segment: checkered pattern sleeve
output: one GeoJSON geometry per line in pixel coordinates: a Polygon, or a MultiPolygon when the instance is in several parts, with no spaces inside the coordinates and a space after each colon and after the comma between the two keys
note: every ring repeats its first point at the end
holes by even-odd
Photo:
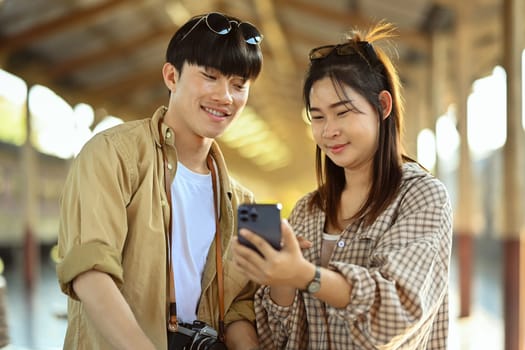
{"type": "Polygon", "coordinates": [[[261,349],[269,350],[274,349],[285,349],[302,348],[308,343],[303,342],[307,339],[305,335],[307,331],[306,314],[301,294],[297,291],[292,305],[286,307],[275,304],[270,297],[270,287],[262,286],[256,294],[254,306],[256,314],[257,330],[260,342],[261,349]],[[290,348],[287,344],[297,344],[290,348]],[[301,346],[298,343],[303,341],[301,346]]]}
{"type": "MultiPolygon", "coordinates": [[[[435,327],[447,328],[448,315],[436,324],[437,317],[447,296],[448,284],[448,268],[450,256],[452,224],[450,203],[444,187],[436,180],[429,177],[424,177],[406,184],[396,201],[367,231],[361,233],[361,237],[372,238],[366,264],[360,265],[353,263],[350,255],[331,262],[330,266],[345,276],[352,288],[351,301],[345,309],[338,309],[328,306],[328,313],[350,325],[355,344],[364,349],[380,347],[393,348],[420,348],[421,344],[428,343],[426,349],[446,348],[446,331],[437,333],[435,327]],[[434,334],[441,334],[441,338],[427,339],[433,328],[434,334]]],[[[337,337],[348,337],[347,330],[334,328],[332,337],[334,342],[344,342],[337,337]]],[[[352,254],[352,250],[348,248],[347,253],[352,254]]]]}

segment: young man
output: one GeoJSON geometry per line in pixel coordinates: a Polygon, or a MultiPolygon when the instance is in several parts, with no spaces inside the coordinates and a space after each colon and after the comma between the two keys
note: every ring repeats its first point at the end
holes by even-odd
{"type": "Polygon", "coordinates": [[[234,214],[239,203],[253,200],[253,195],[229,177],[220,149],[214,140],[239,116],[247,101],[250,85],[261,72],[262,54],[259,46],[262,36],[253,25],[218,12],[192,18],[175,33],[168,46],[162,74],[169,93],[168,107],[160,107],[151,118],[126,123],[98,134],[88,142],[73,163],[61,199],[61,222],[58,242],[61,261],[57,267],[57,274],[62,290],[69,296],[68,311],[68,325],[64,349],[167,349],[168,319],[176,315],[179,322],[191,323],[195,320],[203,321],[217,330],[219,326],[219,291],[223,290],[225,341],[229,349],[249,349],[258,346],[254,325],[253,297],[256,287],[233,267],[229,248],[236,224],[234,214]],[[216,230],[220,232],[224,288],[218,286],[215,236],[216,230]],[[170,294],[176,295],[176,312],[170,302],[170,294]],[[218,181],[211,181],[215,173],[218,181]]]}

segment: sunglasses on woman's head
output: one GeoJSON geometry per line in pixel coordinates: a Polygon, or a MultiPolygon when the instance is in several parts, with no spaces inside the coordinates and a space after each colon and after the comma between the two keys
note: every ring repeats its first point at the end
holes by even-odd
{"type": "Polygon", "coordinates": [[[263,40],[263,35],[259,32],[255,26],[247,22],[241,22],[230,20],[222,14],[218,13],[208,13],[208,14],[200,18],[186,34],[181,39],[182,42],[202,21],[204,21],[208,29],[218,35],[226,35],[232,30],[232,23],[236,24],[243,36],[246,43],[253,45],[259,44],[263,40]]]}
{"type": "Polygon", "coordinates": [[[345,56],[357,54],[362,56],[365,60],[374,62],[378,60],[377,56],[374,49],[370,43],[366,41],[359,41],[356,43],[347,43],[335,45],[328,45],[322,46],[315,48],[310,51],[309,56],[310,61],[313,61],[325,58],[335,51],[338,56],[345,56]],[[364,50],[366,57],[359,51],[359,49],[364,50]]]}

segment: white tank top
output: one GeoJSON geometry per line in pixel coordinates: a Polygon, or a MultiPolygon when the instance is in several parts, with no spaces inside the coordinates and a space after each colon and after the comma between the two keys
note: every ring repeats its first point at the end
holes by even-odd
{"type": "Polygon", "coordinates": [[[176,296],[177,318],[182,322],[192,323],[196,318],[196,311],[201,292],[201,279],[210,246],[214,238],[215,232],[215,224],[212,181],[211,174],[204,175],[193,172],[179,162],[174,180],[171,186],[172,200],[172,257],[176,296]]]}

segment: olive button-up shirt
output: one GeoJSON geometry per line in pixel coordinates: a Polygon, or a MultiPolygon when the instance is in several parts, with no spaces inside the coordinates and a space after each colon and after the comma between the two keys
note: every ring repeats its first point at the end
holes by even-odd
{"type": "MultiPolygon", "coordinates": [[[[61,212],[58,242],[61,261],[57,266],[57,274],[61,288],[68,296],[68,325],[64,345],[64,349],[106,349],[111,348],[96,330],[86,314],[72,287],[72,282],[77,275],[92,269],[104,272],[112,277],[131,309],[139,325],[159,350],[167,348],[166,332],[168,301],[167,234],[171,212],[163,185],[164,177],[162,147],[166,150],[168,161],[171,166],[168,174],[171,182],[176,172],[177,156],[174,144],[174,134],[167,125],[162,122],[166,109],[161,106],[151,118],[125,123],[97,134],[87,143],[72,164],[60,199],[61,212]]],[[[220,185],[220,228],[222,235],[226,323],[241,319],[254,320],[253,297],[256,287],[234,268],[229,247],[231,239],[237,228],[234,213],[239,203],[253,201],[253,195],[229,177],[219,146],[214,141],[210,153],[217,165],[220,185]]],[[[207,322],[218,329],[218,303],[215,260],[215,242],[210,248],[202,279],[202,292],[197,313],[200,320],[207,322]]]]}

